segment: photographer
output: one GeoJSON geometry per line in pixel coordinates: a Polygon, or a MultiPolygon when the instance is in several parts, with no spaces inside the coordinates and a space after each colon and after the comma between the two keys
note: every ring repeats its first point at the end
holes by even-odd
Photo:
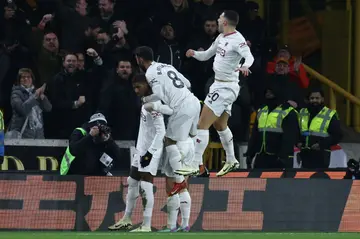
{"type": "Polygon", "coordinates": [[[354,179],[359,180],[360,178],[359,162],[354,159],[350,159],[347,164],[348,168],[347,167],[346,176],[345,174],[344,179],[354,179]]]}
{"type": "Polygon", "coordinates": [[[107,125],[107,121],[102,113],[98,113],[91,116],[90,121],[86,123],[80,128],[76,128],[70,137],[69,145],[61,161],[60,172],[61,175],[81,175],[100,176],[111,175],[109,172],[112,167],[114,162],[120,159],[120,149],[111,137],[110,129],[107,125]]]}

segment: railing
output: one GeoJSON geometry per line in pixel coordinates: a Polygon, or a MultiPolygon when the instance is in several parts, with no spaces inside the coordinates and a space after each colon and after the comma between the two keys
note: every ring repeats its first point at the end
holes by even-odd
{"type": "MultiPolygon", "coordinates": [[[[335,109],[336,109],[336,96],[335,92],[343,96],[346,100],[351,102],[352,103],[357,106],[360,106],[360,99],[357,97],[348,92],[344,89],[335,83],[319,73],[304,63],[304,67],[307,72],[311,77],[316,79],[327,86],[328,86],[329,94],[329,104],[330,108],[335,109]]],[[[350,112],[346,112],[347,116],[350,120],[350,112]]],[[[346,126],[351,126],[349,125],[348,125],[348,121],[346,126]]],[[[354,129],[358,131],[356,128],[354,129]]]]}

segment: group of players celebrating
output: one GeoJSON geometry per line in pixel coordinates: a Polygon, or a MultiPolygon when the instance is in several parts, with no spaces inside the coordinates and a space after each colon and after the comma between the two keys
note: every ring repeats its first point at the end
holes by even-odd
{"type": "Polygon", "coordinates": [[[155,62],[152,49],[145,46],[136,48],[135,56],[138,64],[145,74],[138,74],[133,79],[133,87],[137,95],[142,97],[143,105],[141,111],[140,127],[136,147],[136,151],[128,179],[128,192],[126,198],[126,207],[124,216],[120,221],[108,228],[111,230],[132,229],[131,215],[137,199],[140,195],[143,200],[143,224],[130,232],[151,232],[151,221],[154,202],[153,179],[159,169],[166,175],[167,205],[167,225],[161,232],[190,231],[189,222],[191,206],[191,198],[187,188],[187,177],[199,174],[199,168],[202,164],[202,157],[209,141],[209,129],[212,124],[217,131],[226,154],[226,161],[223,167],[216,175],[220,177],[235,169],[239,168],[239,163],[235,157],[232,132],[227,125],[233,102],[237,99],[240,89],[238,82],[240,72],[246,76],[250,73],[249,68],[253,63],[254,59],[244,37],[236,29],[240,16],[234,11],[223,11],[218,20],[219,35],[211,46],[205,51],[196,51],[189,49],[186,53],[186,57],[193,57],[200,61],[206,61],[215,55],[213,66],[215,74],[215,79],[204,102],[202,110],[199,99],[190,92],[191,85],[189,81],[171,65],[155,62]],[[177,217],[180,209],[182,220],[181,226],[177,229],[177,217]],[[242,58],[246,59],[244,63],[239,65],[242,58]],[[164,116],[168,121],[165,126],[164,116]]]}

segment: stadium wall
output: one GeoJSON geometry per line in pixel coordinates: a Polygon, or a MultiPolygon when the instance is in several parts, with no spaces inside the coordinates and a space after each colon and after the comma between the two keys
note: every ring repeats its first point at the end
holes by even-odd
{"type": "MultiPolygon", "coordinates": [[[[195,178],[190,181],[189,189],[192,199],[191,223],[192,231],[258,231],[277,232],[281,231],[342,232],[360,232],[360,182],[351,180],[311,179],[262,179],[240,178],[195,178]]],[[[78,231],[106,231],[108,226],[121,218],[124,212],[127,189],[126,177],[102,177],[60,176],[46,175],[40,176],[20,174],[0,174],[0,230],[45,230],[78,231]]],[[[166,223],[166,207],[165,178],[156,178],[154,183],[155,187],[155,202],[153,216],[153,224],[154,230],[162,228],[166,223]]],[[[138,200],[133,217],[133,224],[140,224],[142,216],[142,200],[138,200]]]]}

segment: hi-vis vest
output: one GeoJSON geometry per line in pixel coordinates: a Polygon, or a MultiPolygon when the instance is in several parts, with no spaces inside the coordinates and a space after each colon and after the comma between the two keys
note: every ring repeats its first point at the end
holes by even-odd
{"type": "MultiPolygon", "coordinates": [[[[60,175],[66,175],[68,172],[70,168],[71,163],[74,161],[75,157],[75,156],[72,155],[69,149],[69,147],[67,147],[66,151],[62,159],[60,167],[60,175]]],[[[81,131],[81,132],[84,136],[88,133],[82,128],[77,128],[75,129],[81,131]]]]}
{"type": "Polygon", "coordinates": [[[258,123],[258,128],[259,132],[263,132],[262,149],[262,150],[266,151],[266,132],[270,132],[281,133],[283,132],[282,128],[282,124],[283,120],[294,108],[290,107],[284,110],[279,106],[269,113],[268,106],[265,106],[265,107],[259,110],[258,111],[257,117],[258,123]]]}
{"type": "Polygon", "coordinates": [[[309,137],[311,136],[324,137],[324,138],[329,136],[328,132],[328,128],[332,118],[335,114],[337,117],[337,112],[334,110],[325,107],[311,120],[310,127],[309,124],[310,114],[306,108],[301,110],[299,115],[300,119],[299,118],[301,132],[302,136],[306,136],[306,142],[305,147],[309,147],[308,143],[309,141],[309,137]]]}

